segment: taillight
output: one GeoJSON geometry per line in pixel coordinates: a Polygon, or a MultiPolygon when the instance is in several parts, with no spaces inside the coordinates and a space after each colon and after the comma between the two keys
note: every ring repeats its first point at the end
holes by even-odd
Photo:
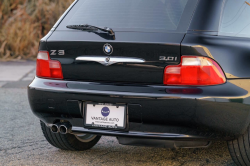
{"type": "Polygon", "coordinates": [[[38,53],[37,60],[37,64],[36,73],[37,77],[49,78],[58,79],[63,79],[63,77],[61,65],[59,61],[51,60],[49,54],[49,52],[45,51],[41,51],[38,53]]]}
{"type": "Polygon", "coordinates": [[[206,57],[192,56],[182,56],[180,65],[171,65],[166,67],[164,73],[164,84],[167,85],[183,85],[200,86],[213,85],[222,84],[226,82],[226,79],[224,74],[221,68],[215,61],[211,59],[206,57]]]}

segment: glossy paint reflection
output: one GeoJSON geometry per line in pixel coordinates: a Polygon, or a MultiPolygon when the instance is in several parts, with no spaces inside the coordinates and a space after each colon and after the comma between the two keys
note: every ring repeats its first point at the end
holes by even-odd
{"type": "Polygon", "coordinates": [[[209,57],[217,61],[224,71],[228,79],[241,78],[250,78],[250,58],[249,54],[250,50],[250,39],[248,38],[227,37],[221,36],[198,35],[192,34],[187,34],[185,38],[182,43],[181,54],[184,55],[197,55],[209,57]]]}

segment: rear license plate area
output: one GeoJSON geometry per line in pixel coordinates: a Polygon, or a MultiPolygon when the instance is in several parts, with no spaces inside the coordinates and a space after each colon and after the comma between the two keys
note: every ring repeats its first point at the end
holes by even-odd
{"type": "Polygon", "coordinates": [[[87,103],[85,104],[84,115],[84,127],[87,128],[106,129],[108,129],[121,130],[126,128],[127,114],[127,106],[125,105],[117,104],[97,103],[87,103]]]}

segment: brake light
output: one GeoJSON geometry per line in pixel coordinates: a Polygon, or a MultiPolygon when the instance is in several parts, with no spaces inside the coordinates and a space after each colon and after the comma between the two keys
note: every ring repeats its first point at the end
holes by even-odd
{"type": "Polygon", "coordinates": [[[61,67],[61,63],[59,61],[51,60],[49,54],[49,52],[45,51],[39,51],[37,58],[37,62],[36,75],[39,77],[48,78],[59,79],[63,79],[62,69],[61,67]]]}
{"type": "Polygon", "coordinates": [[[165,68],[164,75],[164,84],[167,85],[183,85],[200,86],[213,85],[222,84],[226,82],[226,79],[224,74],[221,68],[215,61],[211,59],[206,57],[192,56],[182,56],[182,57],[180,65],[174,65],[168,66],[165,68]]]}

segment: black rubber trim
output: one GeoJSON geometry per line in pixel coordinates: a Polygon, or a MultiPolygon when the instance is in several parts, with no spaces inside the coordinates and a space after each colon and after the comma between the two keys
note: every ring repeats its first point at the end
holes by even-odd
{"type": "Polygon", "coordinates": [[[249,166],[250,164],[250,133],[249,129],[250,129],[249,127],[248,129],[244,135],[242,135],[238,138],[234,140],[230,141],[228,141],[228,148],[232,158],[236,165],[241,166],[249,166]]]}

